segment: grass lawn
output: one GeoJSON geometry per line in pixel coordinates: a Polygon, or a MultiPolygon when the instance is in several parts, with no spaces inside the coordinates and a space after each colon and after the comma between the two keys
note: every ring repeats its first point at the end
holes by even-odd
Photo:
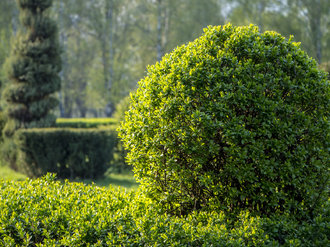
{"type": "Polygon", "coordinates": [[[11,169],[7,166],[0,165],[0,179],[9,180],[13,180],[17,181],[20,180],[24,180],[28,177],[26,175],[16,172],[15,171],[11,169]]]}
{"type": "MultiPolygon", "coordinates": [[[[72,182],[82,182],[86,184],[90,184],[93,183],[98,186],[103,187],[108,187],[111,185],[115,187],[119,187],[127,189],[135,189],[139,186],[136,182],[133,176],[133,174],[108,174],[103,178],[95,180],[88,179],[84,180],[75,180],[72,182]]],[[[20,180],[24,180],[28,177],[26,175],[16,172],[8,167],[9,166],[0,165],[0,179],[9,180],[19,181],[20,180]]]]}
{"type": "Polygon", "coordinates": [[[138,188],[139,184],[135,181],[133,174],[108,174],[103,178],[95,180],[88,179],[80,180],[76,180],[74,181],[81,182],[82,182],[86,184],[90,184],[93,183],[98,186],[103,187],[108,187],[111,185],[115,187],[119,187],[127,189],[134,189],[138,188]]]}

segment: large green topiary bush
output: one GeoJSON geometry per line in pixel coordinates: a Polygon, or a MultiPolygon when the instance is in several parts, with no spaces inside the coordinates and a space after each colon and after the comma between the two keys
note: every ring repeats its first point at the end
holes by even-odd
{"type": "Polygon", "coordinates": [[[125,146],[129,150],[128,159],[143,186],[147,188],[150,197],[159,202],[167,211],[183,214],[195,209],[206,208],[219,209],[234,213],[242,209],[247,209],[261,214],[284,213],[291,213],[299,215],[313,214],[326,195],[329,177],[329,83],[324,72],[318,70],[316,62],[299,48],[299,44],[274,32],[259,33],[257,26],[237,27],[229,25],[207,28],[202,36],[189,44],[181,46],[168,54],[156,65],[149,67],[147,76],[139,82],[139,87],[136,93],[132,95],[131,106],[120,129],[125,146]]]}

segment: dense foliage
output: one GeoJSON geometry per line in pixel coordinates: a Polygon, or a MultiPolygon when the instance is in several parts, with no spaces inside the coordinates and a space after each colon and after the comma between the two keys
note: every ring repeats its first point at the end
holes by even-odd
{"type": "MultiPolygon", "coordinates": [[[[108,127],[113,128],[117,127],[120,120],[123,120],[124,113],[128,108],[129,97],[128,97],[123,100],[117,105],[115,114],[114,114],[113,118],[58,118],[56,121],[56,126],[62,128],[98,128],[103,129],[108,127]]],[[[126,152],[121,142],[118,137],[118,138],[114,147],[112,151],[114,157],[110,161],[109,168],[107,172],[112,173],[126,173],[131,171],[131,166],[127,165],[125,161],[126,152]]]]}
{"type": "Polygon", "coordinates": [[[46,11],[52,4],[52,0],[17,0],[20,10],[20,14],[22,27],[15,39],[12,49],[12,53],[7,62],[7,72],[9,81],[4,92],[4,97],[7,102],[6,112],[9,119],[4,130],[10,137],[16,129],[20,128],[41,127],[50,126],[55,123],[55,118],[51,112],[58,103],[56,98],[52,94],[60,89],[60,78],[58,74],[61,68],[60,49],[58,41],[56,23],[49,18],[46,11]]]}
{"type": "MultiPolygon", "coordinates": [[[[118,141],[116,146],[114,149],[114,157],[112,161],[111,162],[111,167],[109,171],[111,172],[118,173],[124,173],[132,171],[132,167],[128,165],[126,161],[127,151],[124,147],[122,142],[118,136],[118,141]]],[[[113,118],[117,120],[117,124],[124,120],[125,116],[125,112],[129,109],[130,97],[128,96],[124,98],[115,106],[116,110],[113,115],[113,118]]]]}
{"type": "Polygon", "coordinates": [[[80,183],[59,182],[54,180],[54,176],[48,175],[41,179],[18,182],[12,182],[0,180],[0,246],[7,246],[164,246],[288,246],[327,246],[329,233],[329,222],[322,216],[313,222],[299,223],[283,216],[280,220],[266,219],[251,216],[247,213],[242,213],[235,219],[231,219],[221,212],[208,213],[204,212],[194,213],[186,217],[179,217],[158,214],[156,205],[151,202],[141,191],[125,192],[113,188],[107,189],[91,186],[86,186],[80,183]]]}
{"type": "Polygon", "coordinates": [[[278,212],[285,212],[302,216],[312,216],[327,196],[326,189],[329,184],[329,105],[330,89],[326,74],[318,69],[316,62],[302,51],[297,43],[293,42],[274,32],[259,33],[257,26],[235,27],[229,24],[224,26],[209,27],[200,38],[169,53],[156,65],[149,67],[147,76],[139,82],[139,87],[136,93],[132,95],[131,106],[121,127],[121,136],[128,151],[128,162],[134,166],[134,170],[139,180],[148,191],[149,196],[163,205],[167,211],[182,214],[205,207],[232,212],[247,209],[267,215],[278,212]]]}
{"type": "Polygon", "coordinates": [[[30,177],[38,177],[44,175],[48,172],[55,172],[59,178],[95,178],[102,177],[109,167],[110,162],[113,158],[113,150],[117,142],[117,133],[111,127],[103,129],[76,129],[54,128],[26,129],[19,130],[15,135],[15,141],[18,151],[18,156],[16,165],[18,170],[30,177]]]}

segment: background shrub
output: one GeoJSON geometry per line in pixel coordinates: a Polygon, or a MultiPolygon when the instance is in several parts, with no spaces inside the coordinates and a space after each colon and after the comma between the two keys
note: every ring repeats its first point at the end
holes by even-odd
{"type": "MultiPolygon", "coordinates": [[[[114,154],[113,158],[110,163],[110,167],[109,172],[122,173],[126,173],[131,171],[132,167],[128,165],[126,161],[127,151],[124,147],[122,142],[118,136],[118,140],[117,144],[114,149],[114,154]]],[[[125,113],[129,108],[130,96],[127,96],[118,103],[116,107],[116,110],[113,115],[113,118],[119,122],[124,121],[125,117],[125,113]]]]}
{"type": "Polygon", "coordinates": [[[18,151],[17,166],[19,171],[23,172],[30,177],[38,177],[44,175],[48,172],[57,173],[58,178],[97,178],[102,176],[109,167],[110,160],[113,158],[113,149],[117,141],[117,135],[114,129],[55,129],[37,129],[19,130],[15,136],[15,141],[18,151]]]}
{"type": "Polygon", "coordinates": [[[247,209],[266,215],[276,212],[288,212],[292,214],[313,214],[327,195],[326,188],[329,183],[329,83],[325,73],[319,70],[315,61],[301,50],[298,43],[293,42],[274,32],[259,33],[257,26],[235,27],[229,24],[224,26],[209,27],[200,38],[167,54],[159,63],[149,67],[147,76],[139,82],[139,88],[133,96],[131,105],[121,126],[121,136],[128,151],[128,162],[134,166],[134,171],[151,198],[160,203],[169,212],[184,214],[192,210],[207,207],[233,212],[247,209]]]}
{"type": "Polygon", "coordinates": [[[319,67],[323,70],[328,73],[328,81],[330,78],[330,61],[326,62],[325,62],[321,64],[320,65],[319,67]]]}
{"type": "Polygon", "coordinates": [[[56,117],[54,116],[53,111],[59,103],[54,94],[60,90],[61,83],[59,73],[61,70],[61,50],[58,38],[58,32],[56,22],[51,19],[48,9],[52,6],[52,0],[38,1],[40,0],[16,0],[20,13],[20,23],[18,31],[11,48],[12,52],[6,61],[4,68],[7,74],[8,82],[3,92],[3,96],[6,101],[5,110],[8,120],[4,129],[6,136],[11,137],[18,128],[28,128],[47,127],[54,126],[56,117]]]}
{"type": "Polygon", "coordinates": [[[7,118],[5,113],[0,109],[0,162],[3,164],[8,164],[10,168],[17,171],[16,160],[17,156],[15,144],[11,138],[5,138],[4,128],[7,122],[7,118]]]}
{"type": "Polygon", "coordinates": [[[0,143],[2,143],[4,139],[3,136],[2,132],[6,122],[5,116],[0,107],[0,143]]]}

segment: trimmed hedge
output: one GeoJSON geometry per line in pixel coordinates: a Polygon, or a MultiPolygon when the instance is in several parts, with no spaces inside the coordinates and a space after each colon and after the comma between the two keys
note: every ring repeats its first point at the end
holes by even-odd
{"type": "Polygon", "coordinates": [[[115,188],[106,189],[80,183],[58,182],[52,174],[40,179],[18,182],[0,181],[0,246],[133,246],[235,246],[239,247],[244,246],[329,246],[329,221],[322,215],[310,222],[297,222],[287,217],[282,216],[279,220],[251,216],[248,212],[241,213],[235,220],[221,212],[195,212],[185,217],[177,217],[158,213],[158,206],[146,198],[143,191],[124,192],[115,188]]]}
{"type": "Polygon", "coordinates": [[[112,126],[117,125],[117,120],[112,118],[58,118],[56,121],[56,127],[61,128],[96,128],[102,126],[112,126]]]}
{"type": "Polygon", "coordinates": [[[117,142],[117,134],[114,129],[66,129],[47,128],[43,129],[23,129],[18,131],[15,136],[15,141],[18,151],[17,166],[18,170],[24,173],[30,177],[38,177],[44,175],[48,172],[57,173],[58,178],[97,178],[103,176],[104,172],[109,168],[109,164],[113,157],[113,149],[117,142]]]}

